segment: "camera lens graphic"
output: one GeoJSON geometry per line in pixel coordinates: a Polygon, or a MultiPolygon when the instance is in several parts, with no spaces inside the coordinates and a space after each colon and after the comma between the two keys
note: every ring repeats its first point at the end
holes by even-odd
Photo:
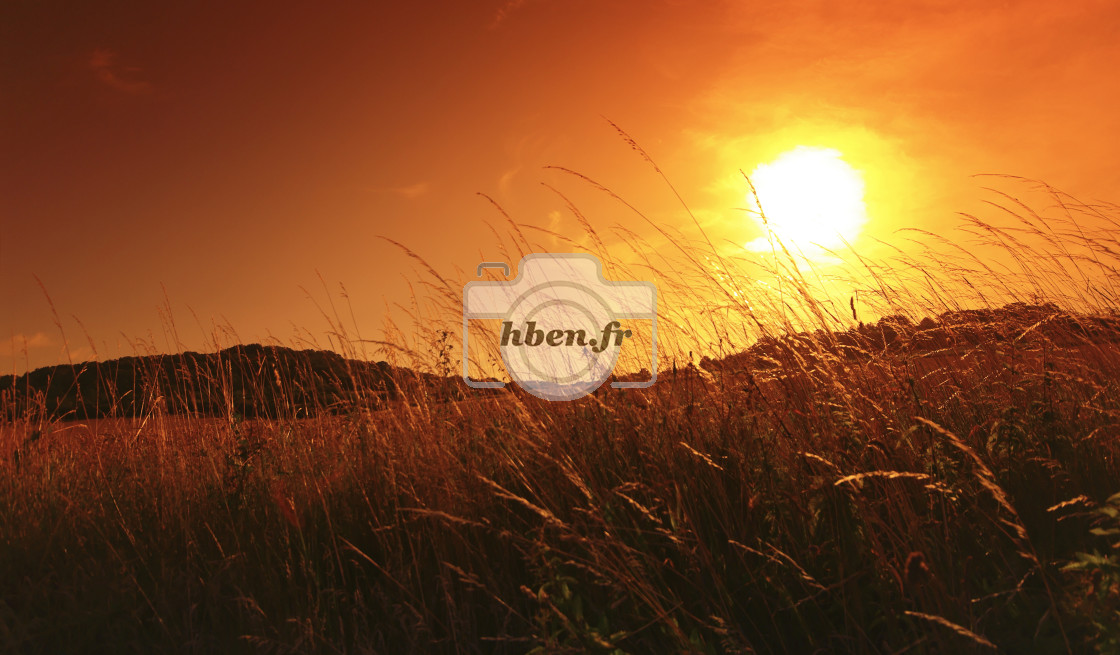
{"type": "Polygon", "coordinates": [[[549,400],[569,400],[580,397],[599,387],[611,375],[621,348],[613,342],[602,345],[604,327],[613,319],[608,304],[595,290],[579,283],[567,281],[553,281],[533,287],[516,299],[507,317],[513,328],[521,331],[522,344],[507,343],[501,346],[502,357],[511,375],[521,386],[534,395],[549,400]],[[551,343],[545,339],[546,335],[553,336],[551,343]],[[531,338],[530,330],[539,334],[531,338]]]}
{"type": "MultiPolygon", "coordinates": [[[[464,287],[462,372],[464,381],[472,388],[491,389],[505,387],[505,381],[472,379],[470,372],[469,320],[501,320],[500,355],[511,379],[525,391],[549,401],[572,401],[593,392],[609,379],[620,358],[621,347],[632,331],[622,328],[621,320],[650,320],[650,379],[646,381],[620,380],[611,385],[617,388],[648,388],[656,379],[657,291],[652,282],[606,280],[599,258],[587,253],[529,253],[520,260],[516,277],[503,281],[470,280],[464,287]]],[[[501,268],[507,278],[511,268],[502,262],[482,262],[476,273],[481,278],[484,268],[501,268]]]]}

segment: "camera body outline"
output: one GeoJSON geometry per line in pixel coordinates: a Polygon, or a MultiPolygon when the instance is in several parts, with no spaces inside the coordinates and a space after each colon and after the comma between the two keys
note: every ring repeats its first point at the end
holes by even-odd
{"type": "MultiPolygon", "coordinates": [[[[620,329],[619,319],[651,320],[651,379],[644,381],[614,381],[611,388],[649,388],[656,380],[657,333],[656,288],[652,282],[607,280],[603,275],[600,259],[588,253],[531,253],[520,259],[516,277],[502,281],[469,281],[464,285],[463,320],[462,377],[470,388],[502,388],[507,383],[491,380],[472,380],[468,370],[469,348],[469,319],[500,319],[503,323],[503,338],[499,347],[503,361],[512,380],[531,394],[547,400],[574,400],[599,388],[614,369],[623,338],[631,334],[620,329]],[[613,344],[604,343],[608,336],[614,336],[613,344]],[[537,331],[537,323],[547,326],[537,331]],[[520,326],[525,326],[523,340],[520,326]]],[[[476,268],[479,277],[485,268],[500,268],[509,276],[509,266],[501,262],[483,262],[476,268]]]]}

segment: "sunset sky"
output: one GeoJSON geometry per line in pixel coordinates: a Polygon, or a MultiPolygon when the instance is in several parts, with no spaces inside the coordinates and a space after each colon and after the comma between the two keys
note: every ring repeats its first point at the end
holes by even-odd
{"type": "Polygon", "coordinates": [[[387,305],[408,302],[415,263],[380,235],[402,243],[447,273],[501,257],[487,222],[501,229],[505,220],[478,192],[491,196],[518,221],[568,234],[580,233],[577,221],[544,182],[570,195],[607,237],[613,224],[643,229],[620,205],[599,201],[585,183],[544,166],[566,166],[604,184],[655,220],[688,229],[688,219],[662,180],[607,122],[623,128],[647,151],[719,243],[746,244],[761,235],[743,212],[745,188],[740,175],[800,145],[834,149],[864,177],[869,234],[888,240],[899,226],[946,230],[981,198],[979,173],[1005,173],[1040,179],[1086,200],[1119,200],[1120,6],[1114,2],[743,2],[539,0],[385,3],[274,3],[13,2],[0,10],[0,373],[67,360],[44,288],[58,313],[74,360],[169,350],[167,302],[184,346],[204,349],[217,325],[230,326],[244,342],[324,336],[329,327],[318,308],[344,284],[363,336],[377,337],[387,305]]]}

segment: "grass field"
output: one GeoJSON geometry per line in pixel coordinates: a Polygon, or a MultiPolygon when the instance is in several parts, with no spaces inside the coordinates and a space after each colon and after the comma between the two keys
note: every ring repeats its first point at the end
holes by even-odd
{"type": "MultiPolygon", "coordinates": [[[[1076,241],[1036,226],[1035,235],[1069,256],[1059,262],[1013,243],[1009,254],[1039,268],[1023,269],[1027,292],[1057,303],[1045,318],[1016,325],[999,313],[952,323],[935,317],[975,296],[937,305],[948,286],[897,288],[880,268],[882,315],[933,316],[934,322],[887,341],[884,322],[867,323],[843,344],[808,291],[807,277],[786,276],[799,318],[770,331],[770,349],[757,358],[714,356],[698,367],[681,355],[650,390],[603,390],[573,403],[547,403],[510,389],[457,401],[438,400],[417,388],[387,409],[253,419],[168,415],[157,402],[140,418],[77,421],[48,416],[29,401],[0,432],[0,652],[536,653],[1115,653],[1120,645],[1120,343],[1084,326],[1116,309],[1107,241],[1095,233],[1076,241]],[[1074,246],[1098,253],[1091,294],[1069,266],[1074,246]],[[950,340],[918,348],[922,333],[950,340]]],[[[1008,285],[941,258],[937,273],[1008,285]]],[[[680,287],[695,287],[678,271],[680,287]]]]}

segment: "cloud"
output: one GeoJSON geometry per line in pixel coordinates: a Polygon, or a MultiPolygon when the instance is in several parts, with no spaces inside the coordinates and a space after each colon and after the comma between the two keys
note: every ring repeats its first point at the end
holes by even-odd
{"type": "Polygon", "coordinates": [[[506,0],[498,10],[493,15],[490,25],[490,29],[495,29],[499,27],[509,15],[515,12],[527,3],[528,0],[506,0]]]}
{"type": "Polygon", "coordinates": [[[29,336],[21,333],[13,336],[0,342],[0,352],[6,352],[11,353],[23,351],[25,349],[29,351],[49,346],[53,343],[52,339],[43,332],[37,332],[29,336]]]}
{"type": "Polygon", "coordinates": [[[502,173],[498,180],[497,186],[499,191],[500,196],[504,200],[508,201],[511,197],[513,189],[513,183],[515,178],[521,170],[523,166],[517,165],[502,173]]]}
{"type": "Polygon", "coordinates": [[[92,361],[96,358],[96,353],[88,346],[81,346],[75,349],[67,349],[67,357],[69,362],[78,363],[92,361]]]}
{"type": "Polygon", "coordinates": [[[109,49],[99,48],[93,51],[87,61],[87,65],[97,80],[106,86],[120,92],[135,95],[151,92],[152,87],[150,83],[135,78],[143,70],[133,66],[123,66],[117,63],[117,54],[109,49]]]}
{"type": "Polygon", "coordinates": [[[430,185],[426,182],[421,182],[414,184],[396,188],[395,192],[400,195],[407,198],[417,198],[427,194],[430,190],[430,185]]]}
{"type": "Polygon", "coordinates": [[[409,199],[415,199],[428,194],[431,190],[431,185],[427,182],[419,182],[410,185],[387,187],[381,187],[373,189],[374,193],[390,194],[397,195],[409,199]]]}

